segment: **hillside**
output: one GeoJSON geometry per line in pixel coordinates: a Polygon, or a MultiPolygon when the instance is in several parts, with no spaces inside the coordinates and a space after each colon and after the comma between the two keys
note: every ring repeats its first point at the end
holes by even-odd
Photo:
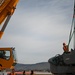
{"type": "Polygon", "coordinates": [[[50,66],[48,62],[41,62],[43,63],[30,64],[19,64],[21,63],[16,64],[15,69],[17,71],[30,70],[43,71],[50,71],[50,66]]]}

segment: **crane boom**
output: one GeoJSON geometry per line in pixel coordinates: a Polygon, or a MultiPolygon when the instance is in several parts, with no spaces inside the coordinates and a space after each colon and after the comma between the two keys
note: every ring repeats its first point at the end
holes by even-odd
{"type": "Polygon", "coordinates": [[[4,21],[4,23],[1,30],[0,31],[0,38],[1,38],[6,27],[10,19],[14,12],[16,8],[16,6],[18,2],[18,0],[0,0],[0,24],[1,26],[4,21]]]}

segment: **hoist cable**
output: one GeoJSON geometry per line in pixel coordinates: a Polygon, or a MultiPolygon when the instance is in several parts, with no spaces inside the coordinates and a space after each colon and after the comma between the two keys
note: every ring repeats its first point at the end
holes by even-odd
{"type": "Polygon", "coordinates": [[[68,48],[69,46],[69,45],[73,36],[74,32],[74,30],[72,30],[73,28],[75,16],[75,0],[74,1],[74,7],[73,16],[71,28],[69,37],[68,48]]]}

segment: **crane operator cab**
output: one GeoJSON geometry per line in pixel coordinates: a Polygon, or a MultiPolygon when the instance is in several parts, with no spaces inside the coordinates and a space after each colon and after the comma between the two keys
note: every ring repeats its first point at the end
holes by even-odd
{"type": "Polygon", "coordinates": [[[15,66],[16,62],[17,62],[15,54],[15,49],[13,48],[0,48],[0,70],[3,69],[7,68],[7,69],[11,67],[12,66],[10,65],[15,66]]]}

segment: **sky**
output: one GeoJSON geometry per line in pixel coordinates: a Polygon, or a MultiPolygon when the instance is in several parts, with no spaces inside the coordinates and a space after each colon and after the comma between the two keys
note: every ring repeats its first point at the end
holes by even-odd
{"type": "Polygon", "coordinates": [[[58,54],[62,54],[63,52],[63,50],[62,45],[64,41],[67,45],[69,38],[69,34],[71,26],[73,13],[73,6],[74,0],[19,0],[19,2],[16,8],[15,12],[12,17],[9,23],[1,40],[0,41],[0,47],[15,47],[18,63],[29,64],[33,64],[41,62],[48,62],[49,58],[50,58],[58,54]]]}

